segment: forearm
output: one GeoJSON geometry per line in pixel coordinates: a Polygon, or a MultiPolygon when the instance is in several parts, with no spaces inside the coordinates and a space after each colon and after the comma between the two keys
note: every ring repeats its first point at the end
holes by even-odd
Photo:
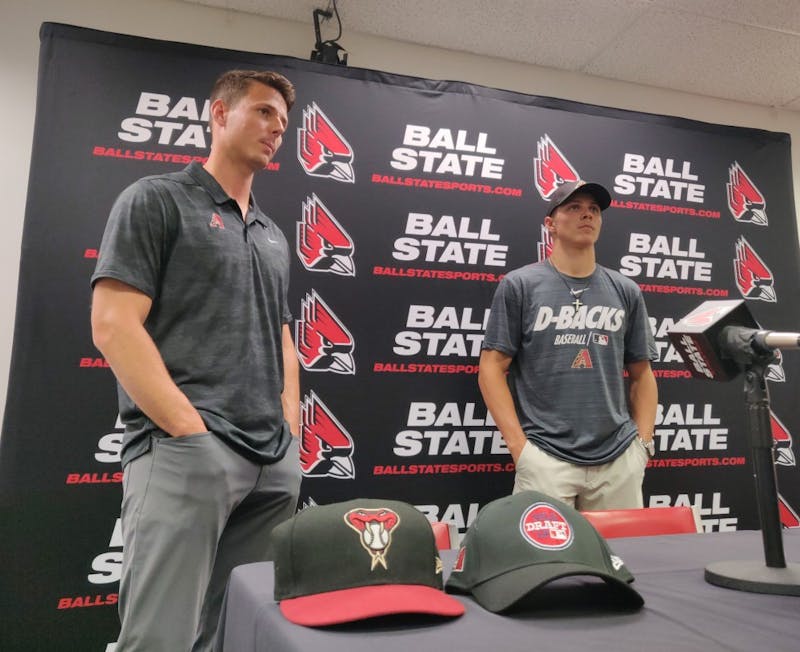
{"type": "Polygon", "coordinates": [[[478,383],[484,401],[498,428],[515,463],[527,440],[526,436],[519,421],[513,399],[506,380],[505,370],[495,365],[487,364],[482,361],[479,371],[478,383]]]}
{"type": "Polygon", "coordinates": [[[200,415],[172,380],[152,339],[143,326],[151,304],[150,299],[139,291],[113,279],[102,279],[96,284],[93,296],[91,321],[93,341],[110,365],[119,383],[142,412],[160,428],[172,436],[178,436],[205,431],[206,427],[200,415]]]}
{"type": "Polygon", "coordinates": [[[299,376],[299,364],[293,342],[288,327],[284,325],[283,341],[284,388],[281,397],[283,413],[293,435],[298,436],[300,432],[300,399],[299,376]]]}
{"type": "Polygon", "coordinates": [[[174,437],[206,431],[206,427],[200,415],[185,395],[172,380],[154,343],[143,327],[117,331],[103,342],[101,351],[111,367],[120,384],[140,410],[161,429],[174,437]]]}
{"type": "Polygon", "coordinates": [[[654,374],[648,365],[644,371],[631,379],[629,391],[629,397],[631,416],[636,424],[640,436],[645,440],[649,440],[654,432],[658,402],[658,396],[657,385],[654,374]]]}

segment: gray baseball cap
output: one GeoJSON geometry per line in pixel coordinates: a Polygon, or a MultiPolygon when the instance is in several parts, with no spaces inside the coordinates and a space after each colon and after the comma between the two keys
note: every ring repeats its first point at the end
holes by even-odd
{"type": "Polygon", "coordinates": [[[602,210],[607,209],[611,203],[611,196],[607,189],[601,185],[596,183],[591,183],[581,180],[576,180],[563,183],[553,193],[550,199],[551,204],[547,215],[550,217],[555,210],[577,192],[585,193],[591,195],[596,201],[602,210]]]}

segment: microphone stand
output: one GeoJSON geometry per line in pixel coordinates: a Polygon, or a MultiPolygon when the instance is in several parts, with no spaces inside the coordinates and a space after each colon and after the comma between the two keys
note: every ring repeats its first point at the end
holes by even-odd
{"type": "Polygon", "coordinates": [[[726,561],[709,564],[705,570],[705,581],[718,586],[750,592],[800,596],[800,564],[786,563],[784,553],[778,499],[777,477],[775,469],[774,450],[775,444],[771,429],[768,388],[765,380],[766,368],[774,359],[774,351],[759,347],[752,341],[751,334],[744,329],[725,328],[720,338],[722,346],[745,372],[745,396],[757,500],[766,565],[751,561],[726,561]]]}

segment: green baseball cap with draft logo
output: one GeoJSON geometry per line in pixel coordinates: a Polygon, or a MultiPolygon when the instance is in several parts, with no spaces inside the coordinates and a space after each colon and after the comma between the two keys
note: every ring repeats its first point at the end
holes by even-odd
{"type": "Polygon", "coordinates": [[[395,614],[426,614],[455,617],[464,614],[463,604],[443,591],[442,568],[431,526],[426,517],[411,505],[395,500],[358,499],[349,501],[307,508],[273,529],[275,579],[274,596],[284,617],[294,623],[307,626],[324,626],[395,614]]]}
{"type": "Polygon", "coordinates": [[[606,542],[582,514],[566,504],[536,491],[525,491],[490,502],[478,514],[465,536],[446,586],[450,590],[471,594],[480,605],[492,612],[504,611],[534,591],[556,579],[574,576],[595,576],[614,586],[620,587],[624,605],[637,608],[643,606],[644,600],[629,584],[635,580],[620,558],[614,555],[606,542]]]}

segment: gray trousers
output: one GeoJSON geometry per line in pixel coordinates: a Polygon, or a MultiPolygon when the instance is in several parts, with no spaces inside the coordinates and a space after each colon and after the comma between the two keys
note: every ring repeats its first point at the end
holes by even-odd
{"type": "Polygon", "coordinates": [[[295,437],[282,461],[264,467],[244,459],[209,432],[180,438],[155,438],[150,452],[130,462],[124,469],[121,519],[124,549],[118,608],[122,624],[116,652],[183,652],[212,650],[217,630],[221,606],[229,574],[236,565],[271,559],[268,541],[272,528],[295,513],[301,478],[298,443],[295,437]]]}

